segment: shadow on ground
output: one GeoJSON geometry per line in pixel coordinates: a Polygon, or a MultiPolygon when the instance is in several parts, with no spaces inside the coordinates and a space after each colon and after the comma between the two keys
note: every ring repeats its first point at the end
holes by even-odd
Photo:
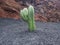
{"type": "Polygon", "coordinates": [[[0,45],[60,45],[60,23],[56,23],[48,22],[49,23],[42,22],[38,22],[37,20],[36,25],[37,27],[35,31],[34,32],[30,32],[28,31],[28,27],[26,23],[24,21],[20,20],[6,19],[3,18],[2,20],[0,17],[0,45]]]}

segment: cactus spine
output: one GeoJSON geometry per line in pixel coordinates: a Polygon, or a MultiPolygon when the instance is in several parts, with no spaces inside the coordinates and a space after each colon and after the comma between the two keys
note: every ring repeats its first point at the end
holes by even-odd
{"type": "Polygon", "coordinates": [[[28,27],[29,31],[34,31],[36,27],[35,26],[34,15],[34,7],[30,5],[27,10],[27,8],[24,8],[23,11],[22,9],[20,13],[23,20],[24,20],[28,23],[28,27]]]}

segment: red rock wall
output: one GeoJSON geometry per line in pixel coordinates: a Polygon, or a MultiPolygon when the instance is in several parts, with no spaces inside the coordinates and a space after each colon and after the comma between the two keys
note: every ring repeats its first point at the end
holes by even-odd
{"type": "Polygon", "coordinates": [[[19,19],[20,17],[19,11],[25,7],[28,7],[29,5],[33,5],[35,9],[35,20],[37,20],[47,22],[49,21],[54,22],[59,22],[60,20],[60,0],[0,0],[0,18],[10,18],[19,19]]]}
{"type": "Polygon", "coordinates": [[[21,7],[20,6],[17,2],[14,1],[16,0],[0,0],[0,19],[1,17],[4,18],[11,18],[18,19],[19,17],[19,11],[21,7]]]}

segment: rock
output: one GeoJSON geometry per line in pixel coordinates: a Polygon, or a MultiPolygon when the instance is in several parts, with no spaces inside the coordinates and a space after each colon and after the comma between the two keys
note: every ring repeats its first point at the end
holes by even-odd
{"type": "Polygon", "coordinates": [[[47,22],[49,20],[47,18],[41,15],[37,14],[36,13],[35,20],[36,20],[44,22],[47,22]]]}
{"type": "Polygon", "coordinates": [[[47,22],[50,21],[57,22],[59,22],[60,20],[60,4],[59,6],[60,2],[59,0],[0,0],[0,17],[7,18],[19,19],[20,17],[20,13],[19,13],[21,9],[25,8],[23,7],[28,7],[29,5],[33,5],[35,10],[35,14],[36,20],[47,22]],[[57,21],[57,20],[58,20],[59,21],[57,21]]]}
{"type": "Polygon", "coordinates": [[[0,0],[0,17],[7,18],[11,18],[18,19],[19,17],[19,13],[20,5],[13,0],[0,0]]]}

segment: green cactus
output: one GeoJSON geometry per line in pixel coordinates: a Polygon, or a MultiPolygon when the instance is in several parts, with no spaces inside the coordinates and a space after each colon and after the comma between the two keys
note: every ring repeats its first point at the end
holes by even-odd
{"type": "Polygon", "coordinates": [[[29,31],[34,31],[36,27],[35,26],[34,15],[34,7],[30,5],[27,10],[27,8],[24,8],[23,11],[22,9],[20,13],[23,20],[24,20],[28,23],[28,27],[29,31]]]}

